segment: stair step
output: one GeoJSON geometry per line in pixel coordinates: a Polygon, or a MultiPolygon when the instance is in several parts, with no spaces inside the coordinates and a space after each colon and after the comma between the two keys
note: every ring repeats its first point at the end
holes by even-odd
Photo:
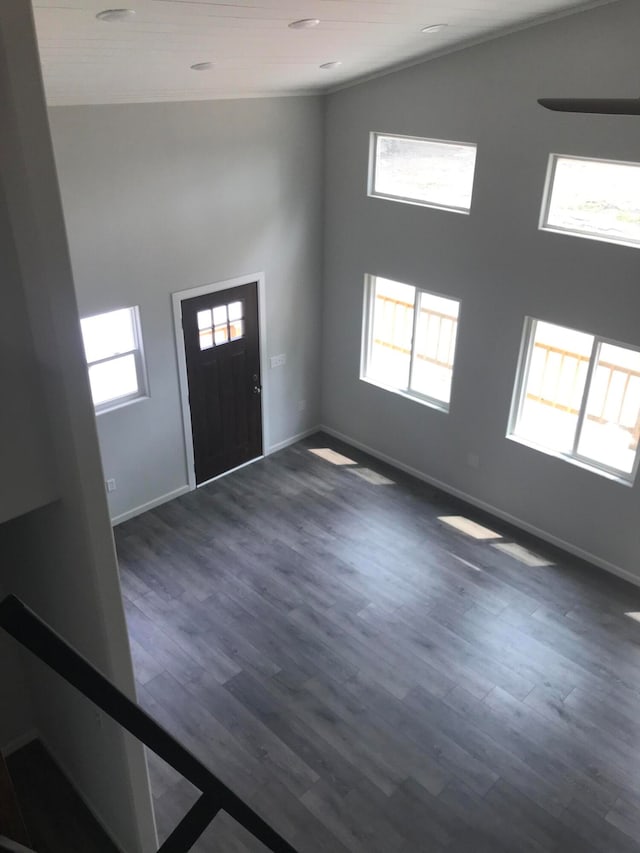
{"type": "Polygon", "coordinates": [[[0,753],[0,836],[28,847],[30,842],[12,781],[4,758],[0,753]]]}

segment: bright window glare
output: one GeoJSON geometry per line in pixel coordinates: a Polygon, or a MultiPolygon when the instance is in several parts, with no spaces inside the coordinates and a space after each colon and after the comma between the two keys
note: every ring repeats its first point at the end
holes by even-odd
{"type": "Polygon", "coordinates": [[[132,351],[136,348],[135,332],[131,309],[123,309],[82,319],[81,325],[87,363],[92,363],[96,361],[132,351]]]}
{"type": "Polygon", "coordinates": [[[459,301],[422,291],[413,286],[371,275],[368,279],[367,322],[368,335],[363,373],[366,379],[387,388],[448,407],[450,400],[459,310],[459,301]]]}
{"type": "Polygon", "coordinates": [[[139,390],[135,359],[133,353],[122,357],[92,365],[89,369],[89,375],[94,405],[98,406],[125,396],[136,394],[139,390]]]}
{"type": "Polygon", "coordinates": [[[544,227],[563,230],[609,241],[640,244],[640,164],[620,162],[612,162],[557,156],[553,155],[552,164],[553,172],[544,227]]]}
{"type": "Polygon", "coordinates": [[[617,346],[603,343],[600,348],[587,402],[586,414],[577,453],[629,474],[633,471],[638,439],[633,437],[640,423],[640,353],[617,346]]]}
{"type": "Polygon", "coordinates": [[[539,321],[535,325],[535,330],[521,408],[516,430],[519,436],[561,452],[570,452],[573,446],[593,342],[593,336],[539,321]]]}
{"type": "Polygon", "coordinates": [[[444,142],[415,138],[376,134],[375,141],[372,194],[467,212],[471,205],[476,155],[476,145],[444,142]]]}
{"type": "Polygon", "coordinates": [[[144,395],[146,387],[139,329],[138,308],[131,307],[81,319],[81,329],[88,366],[90,384],[93,403],[97,410],[103,411],[118,403],[126,402],[144,395]]]}
{"type": "Polygon", "coordinates": [[[519,399],[512,434],[539,446],[588,463],[629,480],[633,479],[640,436],[640,352],[627,346],[611,343],[596,336],[539,321],[528,319],[525,329],[525,346],[527,355],[521,368],[519,399]]]}

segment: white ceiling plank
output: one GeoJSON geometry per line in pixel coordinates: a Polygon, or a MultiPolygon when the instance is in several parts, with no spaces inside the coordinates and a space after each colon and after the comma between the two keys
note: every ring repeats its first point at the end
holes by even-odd
{"type": "MultiPolygon", "coordinates": [[[[555,15],[564,14],[601,3],[577,3],[573,0],[304,0],[226,0],[132,0],[127,4],[137,15],[122,22],[97,21],[96,13],[110,7],[109,0],[36,0],[33,4],[48,102],[52,104],[96,104],[306,94],[326,91],[399,65],[407,64],[555,15]],[[302,17],[322,20],[315,29],[291,30],[287,24],[302,17]],[[420,33],[422,26],[447,22],[447,28],[435,36],[420,33]],[[193,72],[189,66],[202,60],[215,63],[211,71],[193,72]],[[343,64],[329,73],[319,68],[320,63],[339,60],[343,64]]],[[[123,0],[111,6],[126,5],[123,0]]]]}

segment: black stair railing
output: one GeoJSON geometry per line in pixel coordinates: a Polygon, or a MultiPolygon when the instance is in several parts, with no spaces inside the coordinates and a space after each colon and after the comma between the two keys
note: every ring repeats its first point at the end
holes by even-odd
{"type": "Polygon", "coordinates": [[[86,697],[117,723],[144,744],[200,790],[201,795],[172,833],[160,847],[157,853],[187,853],[219,812],[223,810],[274,853],[296,853],[295,849],[277,833],[197,758],[139,706],[123,693],[43,620],[14,595],[8,595],[0,604],[0,627],[86,697]]]}

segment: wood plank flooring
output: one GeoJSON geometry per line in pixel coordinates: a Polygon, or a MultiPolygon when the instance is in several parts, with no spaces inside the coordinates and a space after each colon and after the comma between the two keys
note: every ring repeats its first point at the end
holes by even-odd
{"type": "MultiPolygon", "coordinates": [[[[640,590],[553,549],[326,436],[318,435],[119,526],[115,531],[140,702],[303,853],[521,853],[629,853],[640,850],[640,624],[623,614],[640,610],[640,590]],[[460,515],[502,534],[502,540],[476,540],[437,518],[460,515]],[[330,447],[358,464],[335,466],[309,450],[330,447]],[[499,550],[495,543],[517,543],[535,556],[499,550]]],[[[196,792],[154,756],[150,758],[159,834],[164,838],[195,800],[196,792]]],[[[195,848],[204,853],[256,853],[264,849],[227,818],[219,817],[195,848]]]]}

